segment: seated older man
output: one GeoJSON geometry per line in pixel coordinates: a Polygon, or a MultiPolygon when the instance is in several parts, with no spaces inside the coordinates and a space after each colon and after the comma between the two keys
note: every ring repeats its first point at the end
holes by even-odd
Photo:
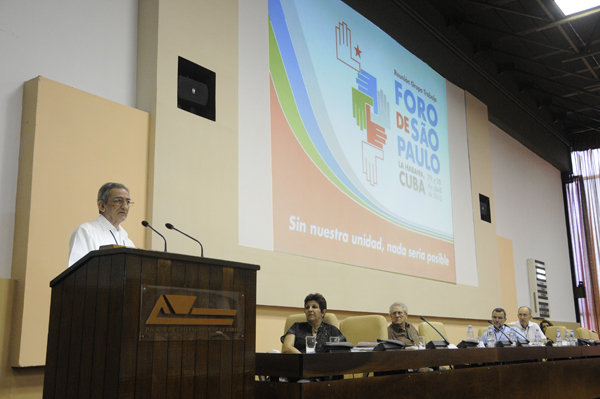
{"type": "Polygon", "coordinates": [[[414,326],[407,322],[408,312],[406,305],[400,302],[394,302],[390,307],[389,311],[392,323],[388,327],[388,339],[391,339],[404,342],[406,346],[411,346],[418,345],[418,332],[414,326]]]}
{"type": "Polygon", "coordinates": [[[531,320],[532,319],[531,310],[528,306],[521,306],[518,310],[518,321],[508,323],[508,325],[513,326],[513,330],[515,330],[518,339],[522,339],[524,338],[531,342],[535,342],[536,336],[540,336],[540,341],[543,336],[543,332],[541,330],[539,325],[531,320]]]}
{"type": "Polygon", "coordinates": [[[101,246],[113,244],[136,248],[134,244],[128,237],[128,233],[119,225],[127,218],[129,210],[133,203],[130,198],[129,190],[123,184],[117,183],[106,183],[99,190],[97,200],[97,204],[100,215],[95,221],[85,223],[79,226],[73,233],[70,240],[69,267],[75,263],[89,252],[97,249],[101,246]]]}

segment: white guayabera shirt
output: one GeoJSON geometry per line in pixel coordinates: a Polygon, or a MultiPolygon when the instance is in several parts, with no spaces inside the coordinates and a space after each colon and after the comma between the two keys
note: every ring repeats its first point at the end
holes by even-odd
{"type": "Polygon", "coordinates": [[[84,256],[91,251],[99,249],[100,246],[107,245],[120,245],[135,248],[134,243],[128,238],[128,234],[120,225],[117,230],[103,215],[99,215],[95,221],[85,223],[79,226],[73,233],[70,240],[69,263],[69,267],[75,263],[84,256]]]}

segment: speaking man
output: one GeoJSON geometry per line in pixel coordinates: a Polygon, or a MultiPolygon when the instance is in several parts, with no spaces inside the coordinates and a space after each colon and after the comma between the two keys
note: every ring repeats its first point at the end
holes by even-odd
{"type": "Polygon", "coordinates": [[[130,198],[129,190],[123,184],[117,183],[106,183],[98,190],[97,204],[100,214],[97,219],[91,222],[84,223],[77,228],[73,233],[70,240],[69,267],[75,263],[89,252],[97,249],[101,246],[112,244],[135,248],[134,243],[128,238],[128,234],[120,225],[127,218],[129,210],[133,203],[130,198]]]}
{"type": "Polygon", "coordinates": [[[538,324],[532,321],[531,309],[526,306],[521,306],[518,310],[518,321],[513,322],[509,323],[510,326],[514,326],[513,328],[516,334],[519,339],[526,339],[531,342],[535,342],[536,335],[542,337],[544,336],[538,324]]]}

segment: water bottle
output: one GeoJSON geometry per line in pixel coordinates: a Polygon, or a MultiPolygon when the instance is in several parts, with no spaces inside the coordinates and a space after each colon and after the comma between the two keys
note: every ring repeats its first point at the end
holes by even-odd
{"type": "Polygon", "coordinates": [[[496,339],[494,332],[491,326],[488,327],[487,338],[487,347],[491,348],[495,347],[496,339]]]}
{"type": "Polygon", "coordinates": [[[472,325],[469,325],[468,327],[467,336],[467,340],[474,340],[474,334],[473,330],[472,325]]]}
{"type": "Polygon", "coordinates": [[[534,346],[542,346],[542,341],[541,332],[538,330],[535,335],[534,346]]]}
{"type": "Polygon", "coordinates": [[[556,335],[556,346],[562,346],[562,341],[560,329],[557,328],[556,335]]]}
{"type": "Polygon", "coordinates": [[[577,341],[575,337],[574,331],[572,330],[571,329],[570,337],[571,345],[573,346],[577,346],[577,341]]]}

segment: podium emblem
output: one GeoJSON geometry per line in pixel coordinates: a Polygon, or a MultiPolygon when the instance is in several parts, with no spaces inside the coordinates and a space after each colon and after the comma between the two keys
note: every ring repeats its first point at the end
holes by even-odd
{"type": "Polygon", "coordinates": [[[176,295],[161,295],[157,301],[155,306],[146,323],[148,325],[219,325],[232,326],[237,310],[231,309],[222,309],[200,308],[192,307],[197,298],[196,296],[176,295]]]}
{"type": "Polygon", "coordinates": [[[140,341],[178,340],[244,340],[245,297],[242,292],[158,286],[142,284],[141,288],[139,336],[140,341]]]}

